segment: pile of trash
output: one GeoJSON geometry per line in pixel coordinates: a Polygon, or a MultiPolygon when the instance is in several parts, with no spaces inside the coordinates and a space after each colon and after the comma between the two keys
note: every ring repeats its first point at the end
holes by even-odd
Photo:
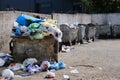
{"type": "Polygon", "coordinates": [[[14,37],[30,37],[31,40],[38,39],[42,39],[46,36],[50,36],[51,35],[59,42],[63,41],[62,40],[61,37],[62,39],[62,33],[58,26],[57,21],[52,19],[42,18],[42,19],[27,15],[23,14],[21,14],[21,16],[20,14],[14,23],[14,25],[12,29],[12,32],[11,36],[14,37]]]}
{"type": "Polygon", "coordinates": [[[38,59],[34,58],[28,58],[23,61],[23,63],[15,63],[11,55],[4,53],[0,53],[0,64],[1,68],[3,66],[7,66],[7,68],[2,71],[2,78],[5,78],[9,80],[15,76],[13,71],[18,71],[20,70],[28,72],[24,74],[21,74],[21,76],[30,76],[32,74],[43,72],[45,72],[46,70],[47,73],[45,77],[48,78],[54,78],[55,76],[54,70],[55,71],[60,69],[64,69],[66,66],[66,65],[63,61],[57,62],[54,60],[48,61],[44,61],[40,62],[36,60],[38,59]]]}
{"type": "Polygon", "coordinates": [[[13,60],[13,59],[11,55],[7,53],[0,53],[0,67],[5,66],[9,66],[11,62],[12,64],[13,60]]]}

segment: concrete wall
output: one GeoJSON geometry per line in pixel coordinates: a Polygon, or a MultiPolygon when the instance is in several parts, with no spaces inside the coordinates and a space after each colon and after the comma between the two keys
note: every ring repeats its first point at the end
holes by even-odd
{"type": "Polygon", "coordinates": [[[102,25],[103,25],[107,24],[107,20],[108,16],[107,14],[94,14],[90,15],[92,16],[91,22],[95,24],[102,25]]]}
{"type": "Polygon", "coordinates": [[[108,13],[108,17],[107,21],[109,24],[109,22],[113,25],[120,25],[120,13],[110,13],[109,15],[108,13]]]}
{"type": "Polygon", "coordinates": [[[54,19],[58,20],[59,24],[67,23],[70,24],[75,23],[86,24],[91,23],[91,15],[87,14],[58,14],[54,13],[53,15],[53,19],[54,19]]]}
{"type": "Polygon", "coordinates": [[[94,14],[90,15],[92,16],[91,22],[95,24],[97,23],[99,25],[105,25],[111,23],[109,24],[116,25],[120,25],[120,13],[112,13],[108,14],[94,14]]]}
{"type": "Polygon", "coordinates": [[[59,24],[66,23],[70,24],[76,22],[82,24],[87,24],[92,22],[94,24],[102,25],[106,25],[110,23],[113,25],[120,25],[120,13],[116,13],[104,14],[61,14],[57,13],[59,14],[55,13],[53,15],[53,19],[55,19],[59,21],[59,24]]]}
{"type": "Polygon", "coordinates": [[[81,24],[86,24],[91,23],[91,15],[87,14],[78,14],[83,17],[82,18],[81,24]]]}
{"type": "Polygon", "coordinates": [[[42,14],[30,13],[26,12],[14,11],[0,11],[0,53],[1,51],[8,52],[9,52],[9,43],[11,39],[10,37],[11,31],[13,24],[13,23],[18,16],[18,15],[24,13],[25,14],[32,15],[30,16],[35,15],[39,15],[39,16],[51,18],[51,15],[42,14]]]}
{"type": "Polygon", "coordinates": [[[53,19],[57,20],[59,24],[66,23],[68,23],[69,24],[73,22],[74,18],[75,17],[71,14],[53,14],[53,19]]]}
{"type": "Polygon", "coordinates": [[[8,51],[9,47],[9,42],[11,38],[10,39],[10,34],[12,26],[12,24],[14,21],[14,15],[13,14],[15,13],[6,11],[4,12],[0,12],[0,51],[8,51]]]}

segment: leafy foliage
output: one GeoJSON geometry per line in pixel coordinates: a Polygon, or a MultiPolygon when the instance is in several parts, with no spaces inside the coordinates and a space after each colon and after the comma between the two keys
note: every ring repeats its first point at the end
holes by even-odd
{"type": "Polygon", "coordinates": [[[120,0],[82,0],[82,1],[85,5],[86,9],[87,7],[86,12],[90,12],[101,13],[108,13],[112,12],[112,13],[116,12],[120,12],[120,0]]]}

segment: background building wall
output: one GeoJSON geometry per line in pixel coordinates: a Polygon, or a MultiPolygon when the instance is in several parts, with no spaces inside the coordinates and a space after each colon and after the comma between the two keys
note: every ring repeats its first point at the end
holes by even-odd
{"type": "Polygon", "coordinates": [[[107,24],[107,22],[108,14],[94,14],[90,15],[92,16],[91,22],[95,24],[102,25],[107,24]]]}
{"type": "Polygon", "coordinates": [[[0,9],[1,10],[6,11],[6,10],[10,11],[8,10],[14,10],[23,11],[34,12],[34,0],[1,0],[0,4],[1,2],[0,9]]]}
{"type": "Polygon", "coordinates": [[[67,13],[65,14],[70,13],[78,13],[82,12],[83,7],[80,0],[0,0],[0,10],[4,11],[6,10],[10,11],[8,10],[15,10],[22,11],[31,12],[42,13],[46,14],[55,13],[67,13]],[[79,6],[80,5],[82,6],[79,6]]]}
{"type": "Polygon", "coordinates": [[[55,13],[53,15],[53,19],[54,19],[58,20],[59,24],[67,23],[70,24],[75,23],[82,24],[86,24],[91,23],[91,15],[87,14],[63,14],[57,13],[59,14],[55,13]]]}
{"type": "Polygon", "coordinates": [[[108,24],[109,22],[113,25],[120,25],[120,13],[109,13],[108,16],[107,20],[108,24]]]}

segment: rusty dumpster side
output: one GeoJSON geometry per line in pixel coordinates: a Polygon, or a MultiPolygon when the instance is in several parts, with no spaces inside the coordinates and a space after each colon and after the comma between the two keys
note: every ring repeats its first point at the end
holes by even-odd
{"type": "Polygon", "coordinates": [[[12,43],[13,41],[12,45],[13,43],[13,47],[11,53],[12,51],[12,56],[13,56],[16,62],[22,62],[24,59],[29,58],[35,58],[39,61],[48,60],[49,62],[52,58],[53,59],[57,61],[58,61],[58,50],[57,41],[52,37],[45,37],[44,39],[38,40],[31,40],[28,38],[13,38],[12,43]]]}

